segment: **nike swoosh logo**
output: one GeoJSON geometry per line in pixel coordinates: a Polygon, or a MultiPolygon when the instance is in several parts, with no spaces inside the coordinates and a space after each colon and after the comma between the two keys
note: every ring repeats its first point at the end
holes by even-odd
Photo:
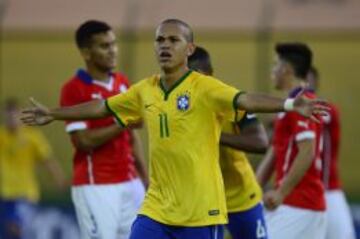
{"type": "Polygon", "coordinates": [[[145,106],[145,110],[146,109],[154,105],[155,104],[145,104],[144,108],[145,106]]]}

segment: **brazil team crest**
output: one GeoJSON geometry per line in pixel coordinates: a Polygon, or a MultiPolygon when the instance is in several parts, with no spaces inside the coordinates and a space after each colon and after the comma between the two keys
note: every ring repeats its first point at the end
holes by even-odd
{"type": "Polygon", "coordinates": [[[178,95],[177,100],[177,109],[181,111],[185,111],[189,109],[190,105],[190,95],[187,91],[186,93],[178,95]]]}

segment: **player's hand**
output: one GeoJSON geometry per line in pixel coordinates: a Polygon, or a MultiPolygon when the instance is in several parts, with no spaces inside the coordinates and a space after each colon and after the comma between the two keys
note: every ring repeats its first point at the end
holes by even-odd
{"type": "Polygon", "coordinates": [[[274,210],[279,206],[281,205],[284,199],[284,197],[279,191],[275,190],[270,190],[265,193],[263,198],[265,207],[269,210],[274,210]]]}
{"type": "Polygon", "coordinates": [[[326,101],[319,99],[310,99],[303,95],[303,91],[301,91],[294,99],[294,111],[305,117],[309,118],[314,121],[320,124],[320,120],[315,116],[318,115],[326,115],[330,109],[326,104],[326,101]]]}
{"type": "Polygon", "coordinates": [[[33,107],[27,108],[23,110],[22,111],[21,121],[25,124],[30,126],[45,125],[51,123],[54,119],[55,118],[50,115],[50,110],[45,106],[41,104],[31,97],[30,99],[29,99],[33,107]]]}

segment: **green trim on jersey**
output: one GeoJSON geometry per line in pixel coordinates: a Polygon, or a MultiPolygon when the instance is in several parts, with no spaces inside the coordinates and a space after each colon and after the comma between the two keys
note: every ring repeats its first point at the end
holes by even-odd
{"type": "Polygon", "coordinates": [[[237,101],[238,97],[242,94],[246,93],[246,91],[241,91],[239,92],[234,96],[233,101],[233,107],[236,112],[238,110],[237,101]]]}
{"type": "Polygon", "coordinates": [[[105,105],[108,111],[112,113],[115,117],[117,121],[121,126],[125,128],[126,126],[125,124],[120,118],[110,107],[108,103],[108,100],[105,100],[105,105]]]}
{"type": "Polygon", "coordinates": [[[164,93],[164,100],[166,101],[168,98],[171,92],[182,82],[191,74],[192,70],[190,70],[184,74],[181,78],[177,80],[173,86],[168,90],[166,90],[161,79],[160,80],[160,87],[164,93]]]}
{"type": "Polygon", "coordinates": [[[241,91],[239,92],[234,96],[233,101],[233,108],[235,112],[234,122],[238,122],[238,109],[239,111],[237,104],[237,100],[240,95],[246,93],[246,91],[241,91]]]}

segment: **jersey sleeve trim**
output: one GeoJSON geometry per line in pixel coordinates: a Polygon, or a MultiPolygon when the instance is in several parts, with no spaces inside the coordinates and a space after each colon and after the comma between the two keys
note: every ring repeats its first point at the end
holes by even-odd
{"type": "Polygon", "coordinates": [[[87,125],[86,122],[82,121],[77,121],[79,122],[73,122],[66,125],[65,130],[68,133],[74,132],[74,131],[87,129],[87,125]]]}
{"type": "Polygon", "coordinates": [[[314,139],[315,137],[315,133],[316,132],[312,131],[308,130],[310,131],[304,131],[297,134],[295,138],[296,141],[301,141],[307,139],[314,139]]]}
{"type": "Polygon", "coordinates": [[[235,111],[235,115],[234,122],[238,122],[239,120],[238,121],[239,115],[238,117],[239,111],[237,105],[237,100],[239,96],[247,92],[243,91],[239,91],[241,92],[236,93],[233,99],[233,110],[235,111]]]}
{"type": "Polygon", "coordinates": [[[108,103],[108,100],[105,100],[105,105],[108,111],[112,113],[116,119],[117,121],[120,125],[120,126],[125,127],[126,127],[125,123],[123,122],[116,112],[113,111],[108,103]]]}
{"type": "Polygon", "coordinates": [[[233,99],[233,108],[236,112],[238,109],[237,104],[237,100],[239,96],[246,93],[245,91],[241,91],[237,93],[236,93],[233,99]]]}

